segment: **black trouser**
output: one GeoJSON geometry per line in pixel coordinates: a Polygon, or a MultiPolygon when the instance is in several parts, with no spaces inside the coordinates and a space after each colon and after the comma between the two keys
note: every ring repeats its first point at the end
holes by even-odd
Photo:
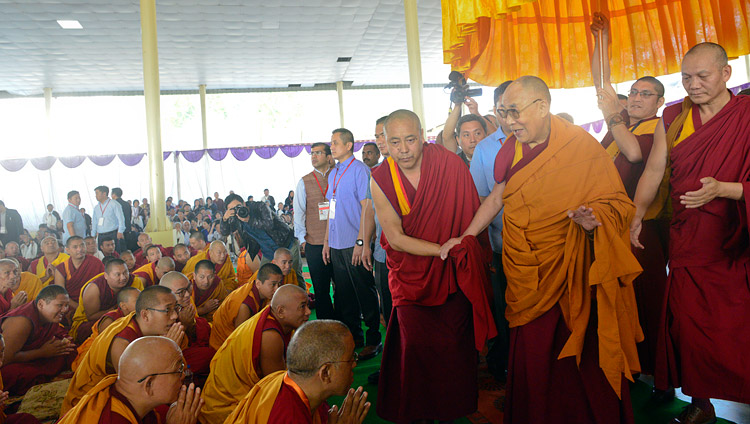
{"type": "Polygon", "coordinates": [[[388,283],[389,271],[385,263],[374,260],[373,264],[376,286],[380,297],[381,307],[381,311],[384,317],[386,325],[386,327],[389,322],[392,309],[392,299],[388,283]]]}
{"type": "Polygon", "coordinates": [[[508,365],[509,345],[510,340],[509,333],[509,324],[505,316],[505,313],[507,305],[505,295],[507,284],[507,280],[503,271],[502,256],[500,253],[493,252],[493,257],[492,264],[494,271],[491,275],[491,283],[493,291],[493,313],[498,335],[494,339],[487,355],[488,366],[495,375],[504,375],[508,365]]]}
{"type": "Polygon", "coordinates": [[[337,317],[350,329],[355,341],[364,340],[365,345],[378,345],[381,341],[378,299],[373,274],[362,265],[355,266],[351,264],[354,247],[343,249],[329,249],[334,273],[335,285],[334,299],[337,317]],[[365,337],[363,335],[360,320],[360,310],[367,329],[365,337]]]}
{"type": "Polygon", "coordinates": [[[333,267],[331,263],[327,265],[323,263],[322,256],[323,245],[315,245],[308,243],[305,246],[305,254],[307,261],[315,295],[315,299],[316,315],[318,319],[335,319],[333,304],[330,295],[331,281],[333,277],[333,267]]]}
{"type": "Polygon", "coordinates": [[[115,251],[120,252],[119,248],[120,244],[120,240],[117,237],[118,230],[114,230],[109,232],[99,233],[97,235],[97,246],[101,251],[101,245],[103,240],[109,239],[113,239],[115,243],[115,251]]]}

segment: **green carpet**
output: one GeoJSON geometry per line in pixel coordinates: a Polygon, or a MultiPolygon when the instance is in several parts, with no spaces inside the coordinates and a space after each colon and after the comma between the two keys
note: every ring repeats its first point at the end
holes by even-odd
{"type": "MultiPolygon", "coordinates": [[[[631,393],[632,403],[636,424],[664,424],[669,422],[673,417],[677,416],[688,403],[677,398],[669,403],[657,408],[649,408],[647,404],[652,390],[651,386],[637,379],[635,384],[631,386],[631,393]]],[[[733,422],[718,418],[717,424],[725,424],[733,422]]]]}

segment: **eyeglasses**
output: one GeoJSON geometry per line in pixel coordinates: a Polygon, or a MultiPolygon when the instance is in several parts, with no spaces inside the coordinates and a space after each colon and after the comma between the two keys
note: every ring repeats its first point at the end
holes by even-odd
{"type": "Polygon", "coordinates": [[[657,95],[658,94],[647,91],[639,91],[635,89],[631,89],[628,95],[629,97],[633,98],[640,94],[642,98],[647,99],[653,96],[657,95]]]}
{"type": "Polygon", "coordinates": [[[521,113],[526,109],[537,102],[543,99],[537,99],[532,102],[526,106],[520,109],[510,108],[512,109],[497,109],[497,112],[501,119],[505,119],[508,115],[514,119],[519,119],[521,113]]]}
{"type": "Polygon", "coordinates": [[[176,291],[174,293],[176,297],[181,297],[187,294],[193,293],[192,292],[192,285],[188,285],[187,287],[176,291]]]}
{"type": "Polygon", "coordinates": [[[147,308],[144,309],[164,313],[170,316],[172,312],[180,313],[179,312],[183,309],[181,305],[177,304],[172,308],[165,309],[147,308]]]}
{"type": "MultiPolygon", "coordinates": [[[[183,374],[185,378],[185,382],[188,379],[192,380],[192,373],[185,363],[181,362],[180,366],[177,371],[159,373],[155,373],[147,375],[137,381],[137,383],[141,383],[148,378],[160,375],[183,374]]],[[[188,386],[191,382],[187,382],[188,386]]]]}

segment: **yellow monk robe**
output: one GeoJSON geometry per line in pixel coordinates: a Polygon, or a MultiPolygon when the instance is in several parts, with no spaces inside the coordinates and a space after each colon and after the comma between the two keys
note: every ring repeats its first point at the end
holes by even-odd
{"type": "MultiPolygon", "coordinates": [[[[196,309],[208,301],[215,299],[222,301],[226,298],[229,293],[225,286],[223,281],[217,275],[211,285],[205,292],[200,293],[195,282],[194,273],[190,273],[189,280],[192,285],[192,300],[196,309]]],[[[216,309],[200,316],[210,322],[212,322],[216,309]]]]}
{"type": "Polygon", "coordinates": [[[246,424],[272,424],[303,423],[310,422],[314,424],[322,424],[328,422],[328,404],[324,401],[317,409],[314,415],[311,414],[309,402],[301,388],[288,376],[286,371],[282,370],[271,374],[257,383],[253,388],[240,402],[224,423],[229,424],[239,423],[246,424]]]}
{"type": "Polygon", "coordinates": [[[14,296],[20,291],[24,291],[27,295],[27,303],[34,300],[37,296],[44,286],[40,278],[36,275],[30,272],[25,272],[25,271],[21,273],[19,287],[13,292],[14,296]]]}
{"type": "Polygon", "coordinates": [[[147,287],[154,285],[158,285],[159,283],[156,276],[155,270],[156,262],[153,263],[148,263],[140,267],[133,271],[133,275],[134,274],[138,276],[144,280],[144,286],[147,287]]]}
{"type": "MultiPolygon", "coordinates": [[[[312,286],[308,282],[304,287],[300,285],[298,279],[296,271],[293,269],[291,269],[288,275],[285,276],[283,282],[279,285],[293,284],[299,286],[304,289],[309,293],[309,288],[312,286]]],[[[258,271],[256,271],[251,277],[249,281],[255,281],[257,278],[258,271]]]]}
{"type": "Polygon", "coordinates": [[[92,333],[86,340],[77,347],[77,355],[71,366],[72,371],[75,372],[78,367],[93,343],[93,341],[99,336],[99,327],[102,320],[106,318],[111,319],[113,322],[125,316],[118,307],[99,318],[91,327],[92,333]]]}
{"type": "Polygon", "coordinates": [[[222,424],[231,413],[237,404],[260,380],[260,363],[261,339],[263,331],[278,331],[284,341],[284,352],[291,336],[284,335],[281,326],[275,318],[269,305],[260,312],[240,325],[227,339],[217,352],[210,364],[210,373],[203,390],[202,395],[205,403],[201,409],[199,419],[203,424],[222,424]]]}
{"type": "MultiPolygon", "coordinates": [[[[237,277],[233,266],[228,254],[223,264],[217,265],[215,263],[215,273],[224,283],[227,290],[232,291],[238,288],[237,277]]],[[[195,271],[195,267],[200,260],[210,259],[207,251],[202,251],[190,258],[183,269],[182,273],[187,276],[190,276],[195,271]]]]}
{"type": "Polygon", "coordinates": [[[251,311],[251,316],[256,314],[270,302],[268,300],[261,302],[260,295],[254,282],[242,285],[228,295],[214,313],[209,345],[215,350],[218,350],[224,342],[235,329],[234,321],[242,304],[247,304],[251,311]]]}
{"type": "Polygon", "coordinates": [[[250,278],[256,273],[260,266],[260,256],[256,256],[255,260],[248,263],[249,255],[244,247],[240,253],[237,259],[237,274],[238,286],[243,285],[250,281],[254,281],[250,278]]]}
{"type": "MultiPolygon", "coordinates": [[[[49,277],[45,278],[47,266],[50,264],[46,257],[42,256],[43,257],[38,258],[31,262],[28,271],[33,273],[41,279],[43,287],[54,281],[54,273],[49,277]]],[[[51,265],[55,267],[69,258],[69,255],[65,253],[59,253],[56,259],[51,262],[51,265]]]]}
{"type": "Polygon", "coordinates": [[[81,400],[77,405],[61,418],[58,424],[99,423],[107,424],[122,423],[123,419],[132,424],[160,422],[154,411],[150,412],[140,420],[132,411],[132,407],[125,397],[117,392],[114,385],[117,380],[117,375],[108,375],[92,388],[81,400]]]}

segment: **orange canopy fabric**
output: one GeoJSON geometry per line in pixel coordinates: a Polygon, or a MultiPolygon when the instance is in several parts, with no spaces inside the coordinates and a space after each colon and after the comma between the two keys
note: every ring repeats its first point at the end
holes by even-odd
{"type": "Polygon", "coordinates": [[[690,47],[706,40],[722,44],[731,59],[750,53],[750,0],[442,0],[444,62],[474,81],[491,87],[523,75],[535,75],[545,80],[551,88],[565,88],[593,86],[590,67],[595,41],[589,28],[594,12],[600,12],[609,17],[611,28],[610,56],[613,82],[631,81],[646,75],[656,76],[679,72],[681,59],[690,47]]]}

